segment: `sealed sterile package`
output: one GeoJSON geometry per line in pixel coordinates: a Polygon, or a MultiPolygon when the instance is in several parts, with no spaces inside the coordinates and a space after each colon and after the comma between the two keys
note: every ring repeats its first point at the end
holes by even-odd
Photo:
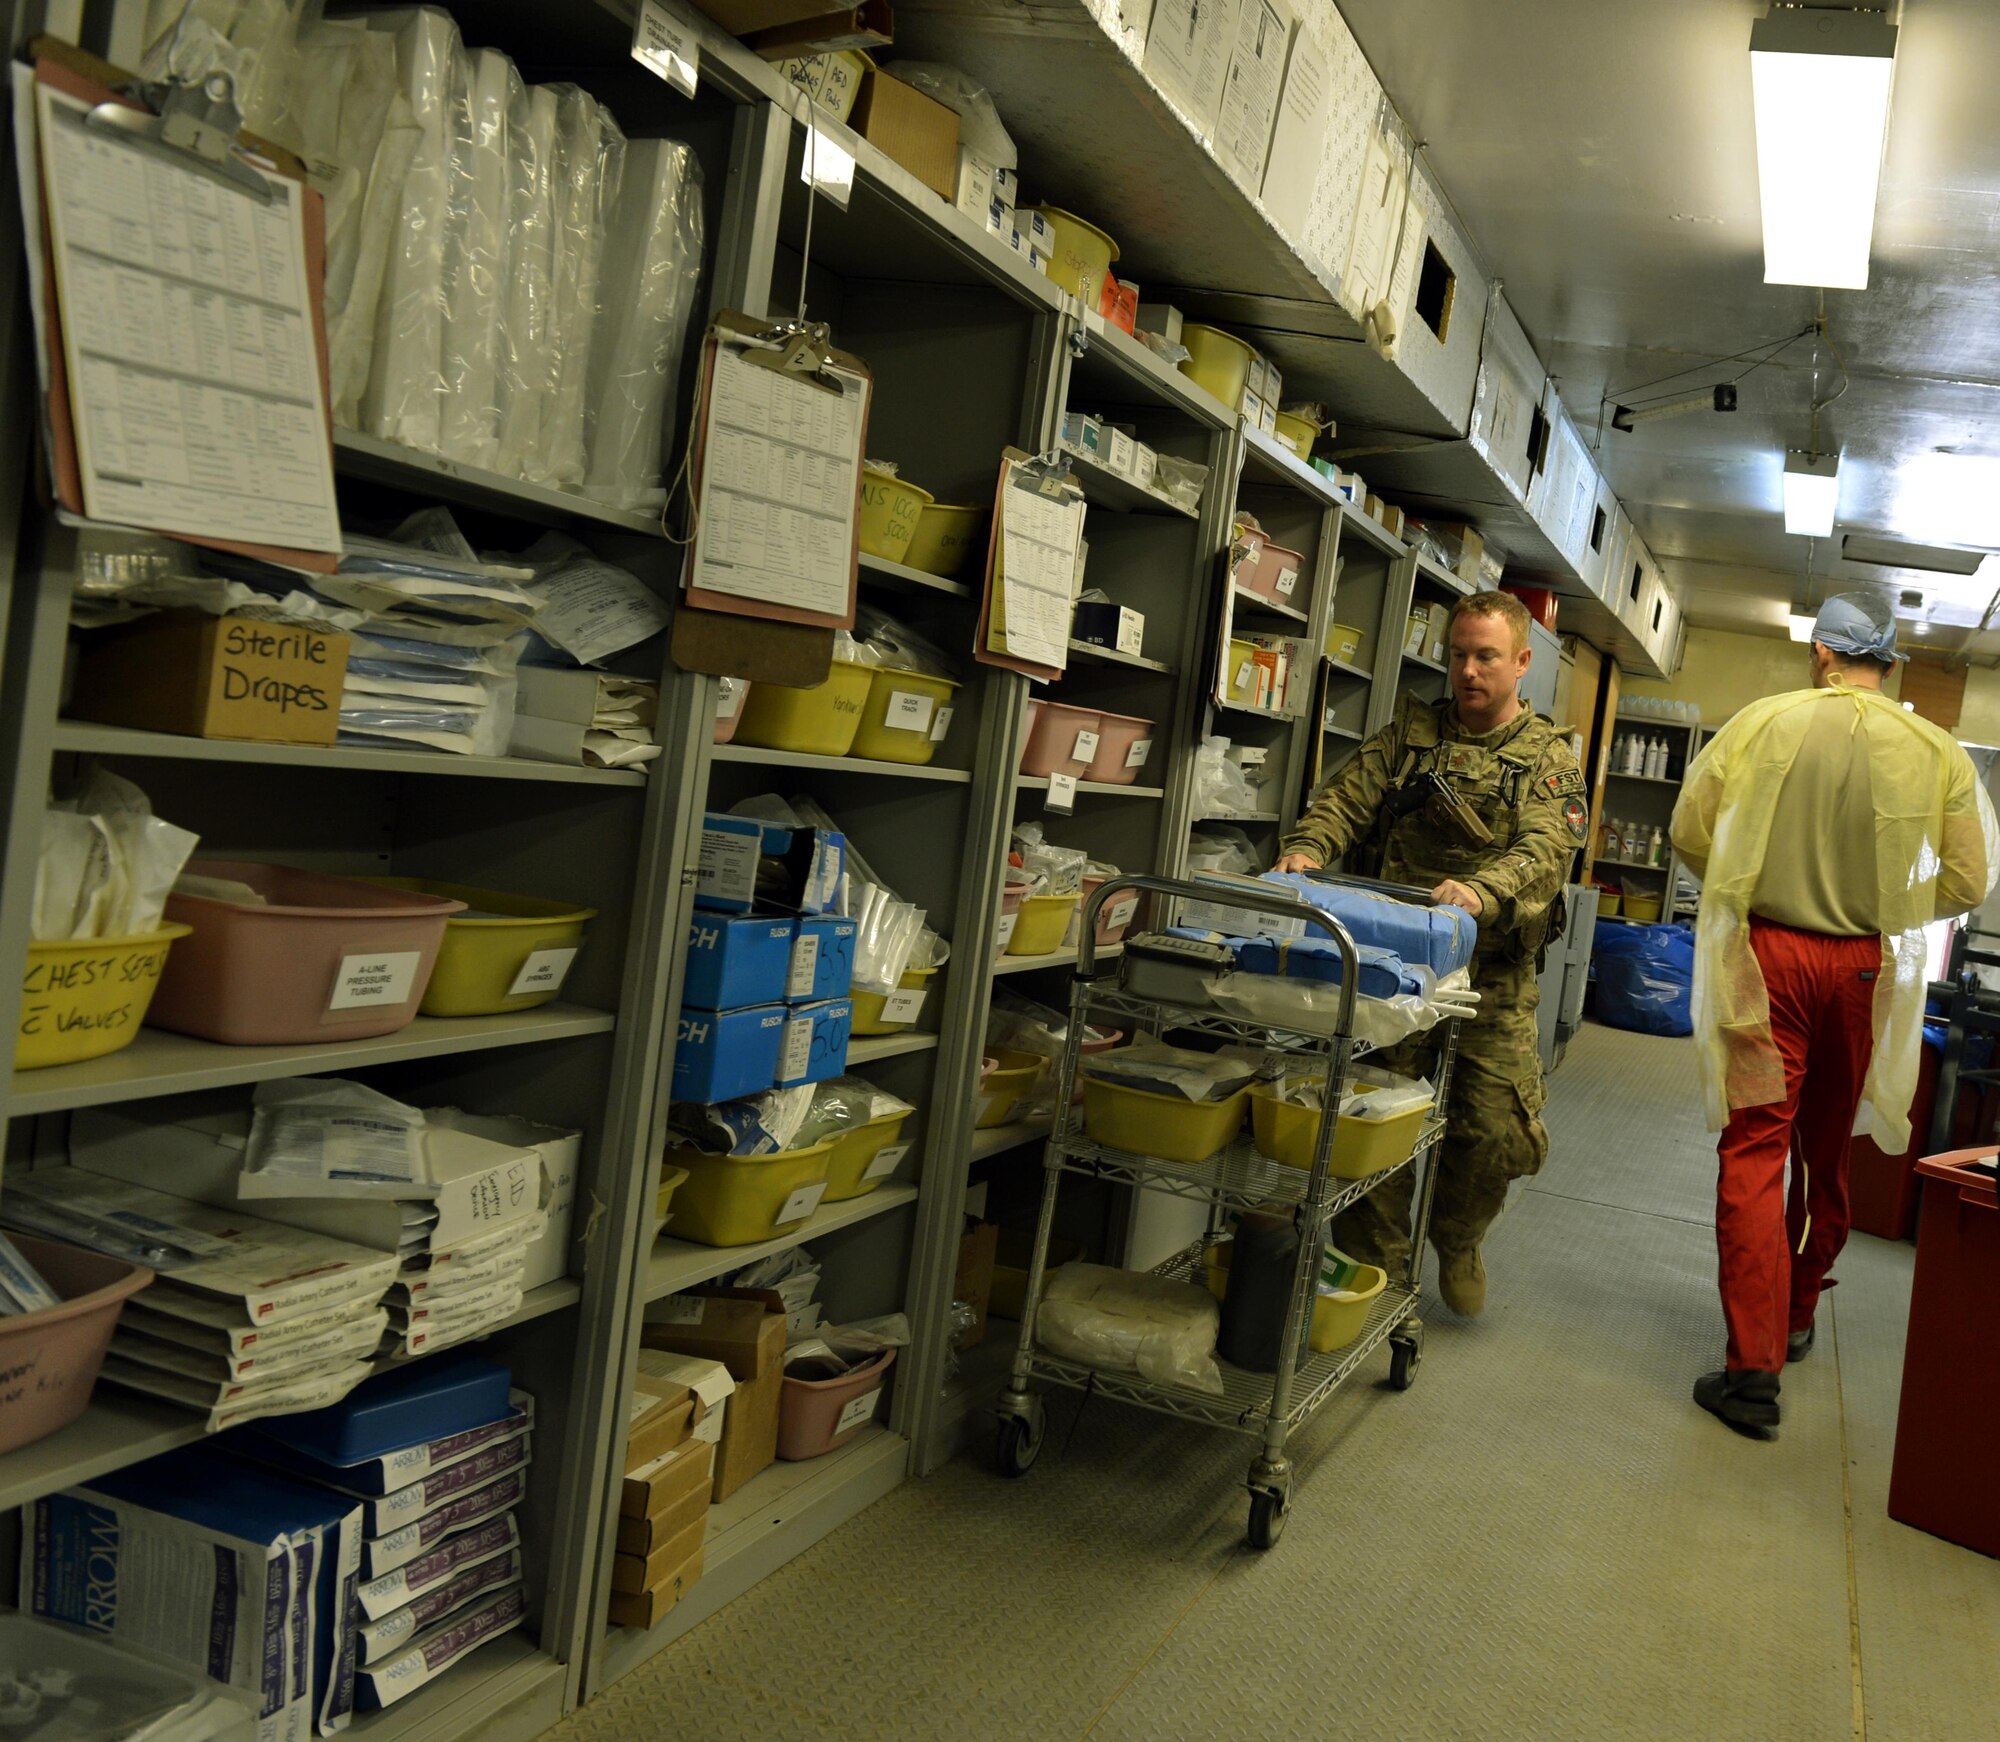
{"type": "Polygon", "coordinates": [[[614,118],[587,93],[572,84],[548,87],[557,97],[552,200],[555,227],[549,343],[558,365],[531,478],[560,487],[576,488],[585,476],[586,393],[600,320],[598,286],[607,215],[615,207],[622,180],[625,140],[614,118]]]}
{"type": "Polygon", "coordinates": [[[552,346],[550,305],[554,286],[555,208],[554,161],[559,100],[553,88],[522,85],[517,79],[511,88],[507,140],[507,238],[509,254],[501,329],[497,468],[508,475],[526,477],[542,472],[538,451],[560,364],[552,346]]]}
{"type": "Polygon", "coordinates": [[[1084,850],[1057,846],[1047,841],[1041,824],[1035,820],[1016,825],[1013,834],[1013,845],[1036,895],[1080,894],[1090,858],[1084,850]]]}
{"type": "MultiPolygon", "coordinates": [[[[1339,1033],[1341,988],[1328,983],[1230,971],[1215,975],[1206,984],[1216,1006],[1230,1014],[1277,1029],[1306,1035],[1339,1033]]],[[[1352,1007],[1352,1035],[1378,1048],[1392,1046],[1450,1016],[1472,1016],[1480,999],[1470,982],[1470,970],[1462,969],[1435,980],[1422,970],[1414,971],[1428,990],[1421,994],[1400,993],[1390,998],[1356,997],[1352,1007]]]]}
{"type": "Polygon", "coordinates": [[[703,216],[700,166],[690,146],[664,138],[627,141],[621,187],[608,223],[598,286],[599,321],[591,349],[586,428],[587,464],[585,490],[593,499],[632,511],[662,508],[665,501],[661,456],[670,450],[672,392],[678,379],[681,351],[696,302],[703,257],[703,216]]]}
{"type": "Polygon", "coordinates": [[[31,935],[37,942],[76,938],[126,938],[159,931],[167,898],[198,842],[198,836],[152,815],[146,795],[135,784],[97,767],[74,796],[57,802],[45,813],[32,908],[31,935]]]}
{"type": "Polygon", "coordinates": [[[1222,1100],[1257,1077],[1263,1066],[1263,1055],[1247,1048],[1227,1047],[1213,1053],[1198,1052],[1141,1036],[1125,1047],[1084,1057],[1081,1067],[1085,1075],[1158,1094],[1178,1094],[1195,1103],[1222,1100]]]}
{"type": "Polygon", "coordinates": [[[1137,1373],[1149,1381],[1217,1395],[1224,1389],[1214,1352],[1220,1317],[1217,1304],[1205,1288],[1149,1275],[1075,1261],[1050,1272],[1036,1319],[1036,1338],[1051,1355],[1101,1369],[1137,1373]]]}
{"type": "Polygon", "coordinates": [[[508,233],[509,125],[513,95],[522,85],[510,59],[493,48],[466,50],[467,106],[462,117],[454,114],[442,287],[445,304],[442,353],[443,404],[440,451],[461,462],[489,470],[498,464],[502,319],[511,264],[508,233]]]}
{"type": "Polygon", "coordinates": [[[320,1196],[402,1199],[434,1193],[424,1150],[425,1115],[360,1083],[334,1078],[303,1078],[260,1083],[253,1094],[254,1114],[238,1193],[245,1198],[320,1196]]]}
{"type": "MultiPolygon", "coordinates": [[[[1342,1115],[1358,1115],[1368,1118],[1386,1118],[1414,1107],[1429,1107],[1435,1099],[1435,1088],[1428,1079],[1414,1079],[1378,1066],[1355,1064],[1345,1073],[1338,1112],[1342,1115]]],[[[1282,1102],[1318,1111],[1325,1108],[1325,1076],[1318,1074],[1291,1073],[1274,1078],[1270,1089],[1282,1102]]]]}
{"type": "Polygon", "coordinates": [[[874,665],[912,671],[956,683],[962,674],[957,662],[922,635],[888,613],[864,601],[857,603],[855,629],[858,640],[873,656],[874,665]]]}
{"type": "Polygon", "coordinates": [[[533,569],[533,579],[523,587],[537,602],[532,631],[580,665],[594,665],[665,630],[670,619],[667,607],[634,573],[599,558],[573,538],[552,531],[537,541],[520,559],[533,569]]]}
{"type": "Polygon", "coordinates": [[[711,1154],[762,1155],[802,1147],[800,1132],[811,1112],[816,1084],[804,1084],[719,1103],[677,1103],[670,1109],[669,1122],[676,1134],[711,1154]]]}
{"type": "Polygon", "coordinates": [[[794,1146],[804,1147],[889,1116],[914,1110],[909,1103],[861,1078],[844,1075],[812,1086],[811,1105],[794,1141],[794,1146]]]}

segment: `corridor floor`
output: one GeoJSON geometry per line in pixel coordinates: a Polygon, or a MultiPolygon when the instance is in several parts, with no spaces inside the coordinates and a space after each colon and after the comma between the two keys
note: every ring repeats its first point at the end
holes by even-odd
{"type": "Polygon", "coordinates": [[[979,1453],[899,1489],[614,1687],[550,1736],[551,1741],[842,1737],[882,1742],[1170,1742],[1184,1738],[1384,1737],[1401,1742],[1602,1742],[1609,1737],[1719,1742],[1913,1742],[1992,1735],[2000,1707],[2000,1564],[1891,1522],[1885,1512],[1913,1249],[1857,1235],[1839,1265],[1813,1356],[1786,1375],[1784,1434],[1774,1445],[1740,1440],[1691,1404],[1689,1384],[1722,1356],[1712,1229],[1713,1148],[1697,1113],[1690,1044],[1586,1027],[1550,1087],[1551,1160],[1490,1236],[1491,1304],[1482,1320],[1462,1325],[1431,1300],[1425,1363],[1409,1394],[1359,1382],[1293,1444],[1301,1474],[1285,1536],[1267,1555],[1243,1547],[1245,1442],[1104,1404],[1057,1400],[1043,1458],[1022,1483],[998,1480],[979,1453]]]}

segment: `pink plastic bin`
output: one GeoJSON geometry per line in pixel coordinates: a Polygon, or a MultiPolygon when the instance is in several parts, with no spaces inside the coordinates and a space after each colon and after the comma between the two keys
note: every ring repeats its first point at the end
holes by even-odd
{"type": "Polygon", "coordinates": [[[1098,732],[1104,717],[1100,711],[1049,701],[1031,702],[1031,717],[1021,764],[1021,773],[1035,778],[1063,774],[1085,779],[1092,764],[1090,756],[1078,760],[1074,752],[1079,732],[1098,732]]]}
{"type": "Polygon", "coordinates": [[[177,892],[167,901],[166,918],[195,928],[171,953],[146,1021],[150,1025],[235,1045],[295,1044],[363,1038],[397,1031],[414,1019],[429,982],[448,917],[466,908],[462,901],[279,866],[234,861],[190,861],[188,873],[242,882],[266,897],[267,907],[245,906],[177,892]]]}
{"type": "Polygon", "coordinates": [[[1259,537],[1254,555],[1240,562],[1235,572],[1236,582],[1250,592],[1270,601],[1302,611],[1306,610],[1308,586],[1304,557],[1298,552],[1259,537]]]}
{"type": "Polygon", "coordinates": [[[109,1257],[17,1232],[12,1237],[17,1247],[61,1298],[61,1306],[0,1319],[0,1365],[17,1378],[0,1393],[0,1453],[10,1452],[61,1430],[79,1417],[87,1407],[111,1336],[126,1299],[151,1284],[153,1271],[109,1257]]]}
{"type": "Polygon", "coordinates": [[[846,1444],[881,1413],[883,1391],[897,1351],[891,1347],[871,1362],[841,1378],[813,1382],[786,1376],[783,1381],[776,1457],[790,1462],[815,1458],[846,1444]]]}
{"type": "MultiPolygon", "coordinates": [[[[1119,943],[1135,921],[1139,905],[1145,899],[1140,892],[1127,890],[1109,900],[1099,912],[1095,940],[1099,947],[1119,943]]],[[[1087,874],[1083,881],[1083,894],[1085,902],[1107,878],[1087,874]]]]}
{"type": "Polygon", "coordinates": [[[1155,735],[1155,724],[1152,720],[1106,712],[1100,716],[1098,750],[1090,762],[1085,777],[1093,782],[1116,785],[1135,784],[1150,761],[1150,752],[1143,762],[1130,762],[1136,744],[1151,742],[1155,735]]]}
{"type": "Polygon", "coordinates": [[[748,701],[751,683],[748,679],[725,680],[725,684],[734,683],[734,696],[727,698],[734,701],[734,707],[726,715],[721,711],[726,702],[719,697],[713,736],[714,745],[726,745],[733,741],[748,701]]]}

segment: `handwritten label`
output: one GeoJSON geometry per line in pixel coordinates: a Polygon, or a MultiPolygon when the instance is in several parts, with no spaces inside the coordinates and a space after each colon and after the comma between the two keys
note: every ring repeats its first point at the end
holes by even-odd
{"type": "Polygon", "coordinates": [[[1144,738],[1135,742],[1128,751],[1125,760],[1125,766],[1129,768],[1143,767],[1149,756],[1152,742],[1151,738],[1144,738]]]}
{"type": "Polygon", "coordinates": [[[841,1412],[837,1419],[834,1432],[836,1436],[869,1422],[876,1413],[883,1394],[882,1388],[877,1388],[850,1401],[841,1412]]]}
{"type": "Polygon", "coordinates": [[[1296,568],[1290,568],[1281,572],[1275,583],[1276,591],[1280,594],[1289,597],[1293,592],[1297,584],[1299,572],[1296,568]]]}
{"type": "Polygon", "coordinates": [[[885,996],[882,1008],[883,1020],[906,1022],[913,1022],[920,1012],[927,994],[924,989],[896,989],[885,996]]]}
{"type": "Polygon", "coordinates": [[[949,707],[942,707],[937,710],[931,726],[929,737],[932,743],[939,743],[943,741],[949,729],[954,710],[949,707]]]}
{"type": "Polygon", "coordinates": [[[889,729],[924,733],[931,725],[934,708],[934,699],[916,693],[892,690],[887,703],[884,724],[889,729]]]}
{"type": "Polygon", "coordinates": [[[640,0],[630,56],[689,98],[695,97],[698,86],[698,49],[692,29],[659,0],[640,0]]]}
{"type": "Polygon", "coordinates": [[[911,1145],[907,1143],[887,1145],[869,1162],[863,1174],[863,1182],[881,1179],[890,1175],[909,1152],[911,1145]]]}
{"type": "Polygon", "coordinates": [[[1054,774],[1049,777],[1049,786],[1046,810],[1060,814],[1068,814],[1073,812],[1077,789],[1076,777],[1066,774],[1054,774]]]}
{"type": "Polygon", "coordinates": [[[1072,753],[1071,760],[1088,764],[1095,756],[1099,747],[1100,737],[1096,731],[1088,730],[1080,730],[1077,735],[1072,753]]]}
{"type": "Polygon", "coordinates": [[[828,1181],[822,1180],[797,1188],[784,1203],[774,1221],[774,1226],[781,1227],[804,1220],[818,1208],[828,1188],[828,1181]]]}
{"type": "Polygon", "coordinates": [[[338,968],[335,983],[327,1008],[331,1011],[395,1006],[409,1001],[421,959],[421,951],[408,951],[342,957],[338,968]]]}
{"type": "Polygon", "coordinates": [[[538,950],[530,953],[509,988],[508,997],[518,997],[536,993],[554,993],[559,991],[579,951],[577,946],[538,950]]]}
{"type": "Polygon", "coordinates": [[[792,1000],[810,997],[816,977],[820,942],[819,936],[807,934],[797,938],[792,951],[786,996],[792,1000]]]}

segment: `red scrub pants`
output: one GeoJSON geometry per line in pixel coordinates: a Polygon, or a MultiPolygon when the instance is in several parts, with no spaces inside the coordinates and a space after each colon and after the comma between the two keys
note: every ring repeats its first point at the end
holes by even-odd
{"type": "Polygon", "coordinates": [[[1728,1334],[1727,1368],[1779,1372],[1785,1364],[1787,1335],[1811,1326],[1820,1294],[1849,1231],[1848,1169],[1850,1138],[1871,1058],[1873,994],[1881,965],[1880,936],[1839,937],[1785,927],[1751,916],[1750,940],[1767,986],[1773,1036],[1784,1064],[1786,1091],[1782,1101],[1734,1110],[1720,1140],[1716,1223],[1721,1293],[1728,1334]],[[1784,1174],[1789,1155],[1794,1160],[1788,1192],[1784,1174]]]}

